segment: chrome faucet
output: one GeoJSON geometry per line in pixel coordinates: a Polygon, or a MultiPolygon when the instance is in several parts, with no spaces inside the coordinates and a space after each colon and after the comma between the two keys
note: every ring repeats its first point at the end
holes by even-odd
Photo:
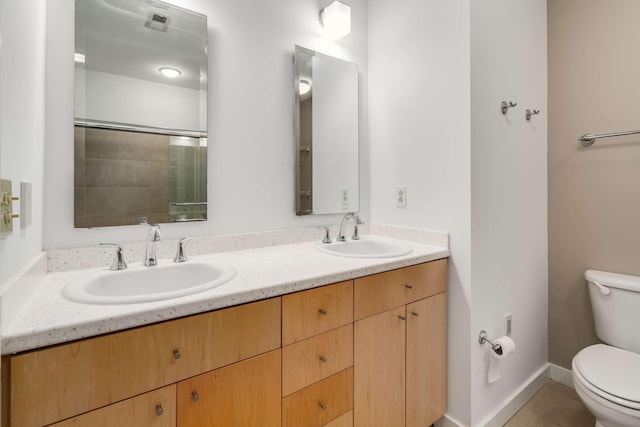
{"type": "Polygon", "coordinates": [[[342,220],[338,236],[335,240],[341,242],[346,242],[345,233],[345,226],[350,218],[354,220],[354,232],[351,240],[359,240],[360,238],[358,232],[358,225],[365,224],[361,220],[357,213],[353,212],[345,214],[342,220]]]}
{"type": "Polygon", "coordinates": [[[111,246],[116,248],[116,253],[109,270],[115,271],[126,270],[127,268],[127,264],[124,258],[122,245],[113,243],[99,243],[99,246],[111,246]]]}
{"type": "Polygon", "coordinates": [[[143,265],[149,267],[157,265],[156,243],[161,240],[160,227],[158,224],[150,224],[150,228],[148,233],[146,245],[145,256],[143,261],[143,265]]]}

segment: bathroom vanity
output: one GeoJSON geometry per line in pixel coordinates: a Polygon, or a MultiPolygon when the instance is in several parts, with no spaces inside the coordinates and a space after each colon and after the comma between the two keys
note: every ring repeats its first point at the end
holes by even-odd
{"type": "Polygon", "coordinates": [[[315,287],[297,292],[281,292],[276,296],[149,325],[2,356],[2,426],[92,426],[121,425],[144,426],[237,426],[330,427],[417,426],[429,425],[443,415],[445,410],[445,376],[446,284],[447,262],[445,258],[315,287]]]}

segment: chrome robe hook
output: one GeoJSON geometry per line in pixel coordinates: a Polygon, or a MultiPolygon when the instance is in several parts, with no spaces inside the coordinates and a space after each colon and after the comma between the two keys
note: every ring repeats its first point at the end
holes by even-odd
{"type": "Polygon", "coordinates": [[[507,103],[506,101],[502,101],[501,106],[501,110],[503,114],[507,114],[509,108],[516,107],[517,105],[518,104],[511,101],[510,101],[507,103]]]}

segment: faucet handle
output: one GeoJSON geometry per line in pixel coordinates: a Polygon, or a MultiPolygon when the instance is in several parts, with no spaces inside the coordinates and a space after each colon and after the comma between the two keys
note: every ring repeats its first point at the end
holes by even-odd
{"type": "Polygon", "coordinates": [[[358,225],[363,225],[365,224],[361,219],[357,213],[355,215],[354,213],[355,220],[354,229],[352,237],[352,240],[360,240],[359,232],[358,229],[358,225]]]}
{"type": "Polygon", "coordinates": [[[179,239],[176,254],[172,260],[176,263],[180,263],[185,262],[189,259],[185,256],[184,251],[184,243],[192,239],[192,237],[186,237],[179,239]]]}
{"type": "Polygon", "coordinates": [[[116,249],[116,255],[109,269],[113,271],[127,270],[127,264],[124,258],[122,245],[115,243],[99,243],[99,246],[104,247],[104,246],[115,247],[116,249]]]}
{"type": "Polygon", "coordinates": [[[323,229],[325,233],[324,232],[324,237],[322,241],[322,243],[327,244],[332,243],[332,240],[330,236],[330,231],[328,226],[319,226],[318,229],[323,229]]]}

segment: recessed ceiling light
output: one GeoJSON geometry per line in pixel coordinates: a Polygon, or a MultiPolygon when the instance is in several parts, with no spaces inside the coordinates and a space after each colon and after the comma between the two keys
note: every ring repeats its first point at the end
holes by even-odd
{"type": "Polygon", "coordinates": [[[77,63],[85,63],[85,55],[80,53],[74,53],[74,61],[77,63]]]}
{"type": "Polygon", "coordinates": [[[171,78],[175,78],[181,75],[181,71],[175,68],[167,67],[162,67],[158,70],[166,77],[171,78]]]}

